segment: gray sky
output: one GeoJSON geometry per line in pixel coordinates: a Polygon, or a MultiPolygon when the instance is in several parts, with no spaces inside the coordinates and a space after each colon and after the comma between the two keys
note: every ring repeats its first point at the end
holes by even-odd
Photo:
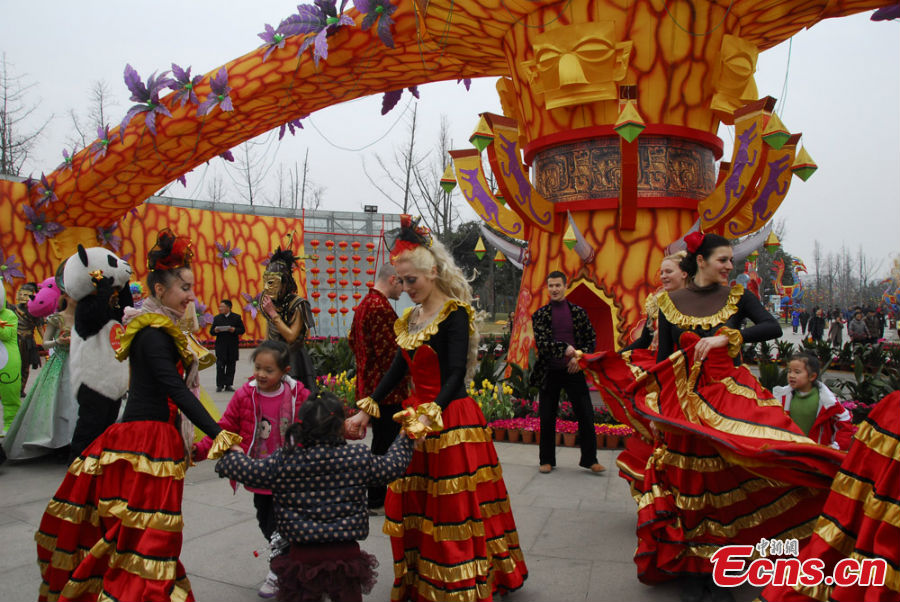
{"type": "MultiPolygon", "coordinates": [[[[804,259],[811,269],[813,242],[818,239],[826,253],[846,245],[855,253],[860,246],[872,259],[883,259],[882,272],[888,272],[890,259],[900,251],[900,23],[871,23],[868,13],[844,19],[826,21],[793,37],[788,68],[788,41],[760,56],[756,78],[760,94],[780,98],[776,110],[791,131],[803,133],[802,142],[820,168],[806,183],[794,177],[789,194],[775,218],[786,222],[785,250],[804,259]]],[[[36,174],[53,169],[60,161],[67,136],[73,132],[68,110],[86,111],[89,91],[95,81],[105,79],[117,101],[110,120],[115,126],[130,105],[121,73],[128,62],[143,76],[168,69],[171,62],[193,67],[193,74],[203,74],[257,47],[265,22],[274,25],[295,10],[296,2],[268,0],[252,3],[244,1],[162,0],[149,4],[103,0],[69,2],[33,0],[29,2],[8,2],[0,26],[0,48],[16,72],[35,84],[30,98],[41,101],[36,117],[55,116],[28,168],[36,174]]],[[[389,115],[380,116],[380,96],[347,103],[315,113],[296,137],[286,136],[279,145],[273,135],[266,150],[275,165],[268,177],[274,188],[279,161],[289,168],[310,149],[310,178],[325,188],[323,209],[359,210],[363,204],[376,204],[384,211],[396,211],[369,182],[362,170],[363,158],[376,175],[375,153],[387,158],[407,139],[408,94],[389,115]]],[[[480,111],[501,112],[492,80],[474,80],[470,93],[453,81],[422,86],[418,112],[419,144],[423,151],[435,145],[441,114],[448,117],[455,148],[466,148],[480,111]]],[[[232,183],[217,159],[210,168],[199,167],[189,175],[186,189],[175,183],[168,194],[205,198],[208,185],[219,172],[230,189],[232,183]]],[[[733,140],[728,127],[720,129],[728,157],[733,140]]],[[[465,220],[475,216],[460,197],[457,203],[465,220]]],[[[232,188],[229,201],[240,199],[232,188]]]]}

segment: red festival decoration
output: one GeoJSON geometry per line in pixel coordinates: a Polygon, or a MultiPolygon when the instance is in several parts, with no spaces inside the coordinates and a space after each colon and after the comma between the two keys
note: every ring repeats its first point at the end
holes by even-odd
{"type": "Polygon", "coordinates": [[[349,258],[347,255],[343,254],[338,257],[338,258],[342,263],[346,263],[347,262],[349,258]]]}
{"type": "Polygon", "coordinates": [[[361,243],[358,241],[354,240],[351,244],[352,249],[356,250],[360,248],[361,247],[361,243]]]}
{"type": "Polygon", "coordinates": [[[327,249],[333,249],[335,243],[331,240],[326,240],[324,244],[327,249]]]}
{"type": "Polygon", "coordinates": [[[317,239],[313,239],[309,241],[310,245],[315,249],[317,249],[320,244],[320,241],[317,239]]]}
{"type": "Polygon", "coordinates": [[[362,284],[361,280],[355,279],[352,283],[354,287],[360,287],[362,284]]]}
{"type": "Polygon", "coordinates": [[[348,245],[348,242],[344,240],[342,240],[338,242],[338,247],[341,249],[346,249],[348,245]]]}

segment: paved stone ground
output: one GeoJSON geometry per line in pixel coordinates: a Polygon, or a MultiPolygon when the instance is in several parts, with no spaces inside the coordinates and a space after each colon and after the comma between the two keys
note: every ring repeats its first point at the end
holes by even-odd
{"type": "MultiPolygon", "coordinates": [[[[498,450],[530,576],[524,587],[504,599],[510,602],[569,601],[678,601],[678,584],[649,587],[638,582],[632,556],[635,545],[635,506],[625,482],[611,469],[599,477],[577,467],[578,453],[576,448],[559,448],[557,469],[547,476],[537,473],[537,445],[497,443],[498,450]]],[[[204,462],[187,473],[184,498],[184,543],[181,559],[187,569],[197,600],[235,602],[259,600],[255,592],[266,575],[265,544],[258,528],[250,494],[242,489],[233,495],[227,481],[216,477],[212,462],[204,462]]],[[[63,478],[65,467],[49,459],[0,465],[0,601],[9,602],[36,598],[39,582],[33,537],[45,506],[63,478]]],[[[378,584],[366,600],[388,600],[392,575],[389,539],[381,533],[383,518],[370,518],[370,536],[361,546],[377,557],[380,563],[378,584]]],[[[239,383],[250,374],[249,353],[245,350],[237,371],[239,383]]],[[[201,382],[208,391],[214,391],[214,370],[201,372],[201,382]]],[[[600,450],[599,460],[608,467],[614,467],[616,451],[600,450]]],[[[750,601],[756,593],[751,587],[736,591],[738,602],[750,601]]],[[[228,403],[229,393],[211,393],[220,410],[228,403]]]]}

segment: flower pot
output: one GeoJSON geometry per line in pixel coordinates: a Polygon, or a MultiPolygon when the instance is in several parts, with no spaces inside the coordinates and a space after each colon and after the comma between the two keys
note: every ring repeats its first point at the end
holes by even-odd
{"type": "Polygon", "coordinates": [[[616,435],[611,435],[607,434],[605,437],[605,448],[610,449],[615,449],[619,447],[620,437],[616,435]]]}
{"type": "Polygon", "coordinates": [[[518,442],[520,439],[521,431],[518,429],[508,429],[506,435],[507,433],[507,438],[509,442],[518,442]]]}
{"type": "Polygon", "coordinates": [[[605,435],[600,433],[596,433],[596,443],[597,449],[603,449],[605,446],[605,435]]]}
{"type": "Polygon", "coordinates": [[[507,429],[501,428],[492,427],[494,440],[499,441],[503,441],[506,437],[507,429]]]}
{"type": "Polygon", "coordinates": [[[563,433],[563,441],[565,446],[570,447],[575,447],[576,433],[563,433]]]}
{"type": "Polygon", "coordinates": [[[555,445],[558,446],[562,444],[562,433],[560,432],[556,432],[555,435],[555,445]]]}
{"type": "Polygon", "coordinates": [[[535,432],[528,430],[521,430],[521,439],[522,443],[533,444],[535,440],[535,432]]]}

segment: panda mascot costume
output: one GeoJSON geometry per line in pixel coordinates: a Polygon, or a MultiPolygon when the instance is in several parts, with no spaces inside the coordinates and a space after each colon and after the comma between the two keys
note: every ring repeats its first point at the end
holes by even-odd
{"type": "Polygon", "coordinates": [[[75,392],[78,408],[78,416],[71,446],[70,460],[78,457],[89,444],[117,419],[122,399],[129,387],[129,364],[117,361],[115,352],[121,332],[124,308],[132,304],[129,280],[133,272],[130,265],[107,249],[100,247],[85,248],[79,244],[77,253],[68,259],[63,270],[63,285],[68,295],[77,301],[70,347],[71,390],[75,392]]]}
{"type": "MultiPolygon", "coordinates": [[[[6,306],[6,294],[2,276],[0,276],[0,402],[2,406],[3,418],[0,424],[0,430],[5,431],[7,425],[11,423],[20,405],[20,373],[20,358],[17,340],[17,329],[18,319],[16,313],[6,306]]],[[[0,447],[0,465],[4,462],[6,457],[2,447],[0,447]]]]}

